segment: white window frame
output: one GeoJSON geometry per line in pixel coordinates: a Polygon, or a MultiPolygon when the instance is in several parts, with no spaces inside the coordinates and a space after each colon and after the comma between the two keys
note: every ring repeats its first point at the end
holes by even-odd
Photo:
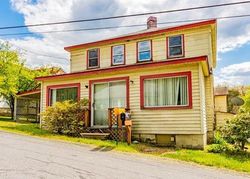
{"type": "Polygon", "coordinates": [[[97,68],[101,65],[99,64],[100,62],[100,58],[99,60],[100,56],[100,49],[99,48],[95,48],[93,49],[88,49],[87,52],[87,64],[88,62],[87,68],[89,69],[93,68],[97,68]],[[94,59],[95,58],[90,58],[90,55],[89,54],[91,50],[97,50],[97,66],[90,66],[90,59],[94,59]]]}
{"type": "Polygon", "coordinates": [[[137,62],[145,62],[153,60],[152,59],[152,40],[145,40],[137,42],[137,62]],[[149,50],[141,51],[140,52],[140,48],[138,47],[140,47],[140,43],[142,43],[143,42],[149,42],[150,56],[150,58],[148,59],[140,60],[140,53],[142,52],[146,52],[149,50]]]}
{"type": "Polygon", "coordinates": [[[168,47],[167,51],[168,55],[168,58],[170,58],[183,57],[184,55],[184,36],[182,33],[181,35],[169,36],[167,39],[169,39],[167,41],[168,47]],[[170,38],[175,37],[179,37],[180,36],[181,38],[181,44],[182,54],[178,55],[170,55],[170,47],[178,47],[181,45],[170,46],[170,42],[169,44],[170,40],[170,38]]]}
{"type": "Polygon", "coordinates": [[[189,84],[189,79],[187,75],[179,75],[177,76],[172,76],[160,77],[150,78],[146,78],[144,79],[142,84],[144,89],[143,92],[144,90],[143,96],[142,96],[145,100],[145,81],[150,80],[164,79],[169,78],[174,78],[185,77],[187,80],[187,86],[186,84],[187,90],[186,88],[187,92],[187,104],[183,105],[171,105],[155,106],[149,106],[145,105],[145,101],[144,99],[143,108],[147,109],[148,108],[155,108],[153,109],[162,108],[166,108],[166,109],[174,107],[180,108],[182,107],[186,107],[190,105],[189,97],[190,93],[189,84]]]}
{"type": "Polygon", "coordinates": [[[123,43],[122,45],[118,45],[112,46],[112,50],[111,48],[112,52],[112,58],[111,56],[112,60],[112,65],[121,65],[125,64],[125,46],[123,43]],[[114,57],[117,56],[121,56],[119,55],[123,55],[123,61],[120,63],[115,63],[114,61],[114,57]],[[121,46],[123,47],[123,53],[121,54],[115,54],[115,48],[118,47],[121,46]]]}

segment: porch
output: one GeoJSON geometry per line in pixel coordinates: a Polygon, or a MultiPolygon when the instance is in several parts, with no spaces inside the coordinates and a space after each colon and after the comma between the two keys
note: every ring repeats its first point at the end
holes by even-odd
{"type": "MultiPolygon", "coordinates": [[[[130,118],[125,116],[115,114],[115,108],[109,108],[108,111],[108,116],[107,120],[108,126],[95,126],[91,124],[90,114],[90,110],[85,111],[84,117],[85,131],[79,135],[86,138],[105,139],[108,139],[120,141],[128,141],[128,139],[131,143],[131,125],[125,125],[125,120],[130,120],[130,118]]],[[[125,109],[125,113],[130,114],[130,109],[125,109]]]]}
{"type": "Polygon", "coordinates": [[[40,89],[36,89],[38,90],[33,90],[24,92],[17,94],[16,99],[15,97],[14,112],[14,120],[16,121],[21,120],[25,120],[38,123],[39,122],[40,106],[40,89]]]}

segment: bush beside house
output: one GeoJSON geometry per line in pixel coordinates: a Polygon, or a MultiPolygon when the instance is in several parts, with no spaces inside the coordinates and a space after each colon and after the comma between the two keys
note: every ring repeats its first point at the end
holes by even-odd
{"type": "Polygon", "coordinates": [[[88,110],[88,100],[83,99],[78,102],[66,101],[62,102],[58,102],[54,105],[47,108],[42,114],[43,120],[42,127],[47,130],[53,133],[62,134],[72,136],[79,136],[80,133],[83,132],[84,128],[84,119],[85,111],[88,110]]]}

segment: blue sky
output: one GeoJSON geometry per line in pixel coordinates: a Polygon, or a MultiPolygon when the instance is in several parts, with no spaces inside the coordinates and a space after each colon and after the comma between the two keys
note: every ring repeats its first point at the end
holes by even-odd
{"type": "MultiPolygon", "coordinates": [[[[140,1],[128,0],[124,1],[120,0],[106,0],[108,1],[94,0],[90,1],[86,0],[56,0],[58,1],[50,0],[0,0],[0,27],[7,26],[52,22],[86,18],[107,16],[155,11],[188,7],[190,6],[189,0],[179,0],[175,1],[165,0],[155,0],[153,4],[148,0],[140,1]]],[[[4,37],[0,36],[0,40],[7,40],[17,48],[22,51],[23,56],[26,60],[27,65],[34,67],[48,64],[53,65],[60,66],[67,70],[69,69],[69,62],[65,59],[69,59],[69,54],[62,49],[65,46],[97,40],[143,29],[144,28],[138,28],[120,29],[97,31],[63,33],[49,34],[39,34],[39,31],[57,30],[103,26],[135,24],[141,24],[145,22],[146,17],[140,17],[132,19],[126,19],[111,21],[88,23],[68,24],[64,25],[27,28],[7,30],[0,30],[0,34],[20,32],[32,32],[34,35],[24,36],[12,36],[4,37]],[[48,56],[40,56],[42,54],[48,56]]],[[[218,85],[250,85],[250,17],[244,18],[221,20],[218,21],[218,58],[217,67],[215,71],[215,83],[218,85]]],[[[250,4],[246,4],[242,6],[240,5],[234,7],[220,8],[173,14],[158,15],[157,17],[159,22],[188,19],[246,14],[250,14],[248,11],[250,4]]],[[[197,0],[194,6],[198,6],[230,2],[236,2],[236,0],[207,0],[201,1],[197,0]]]]}

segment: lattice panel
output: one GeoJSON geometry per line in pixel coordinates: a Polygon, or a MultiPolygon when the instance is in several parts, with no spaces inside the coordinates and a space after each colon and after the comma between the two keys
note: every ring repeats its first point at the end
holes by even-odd
{"type": "Polygon", "coordinates": [[[118,134],[117,132],[117,128],[112,128],[110,131],[110,138],[113,140],[117,140],[118,138],[118,141],[125,141],[126,137],[125,139],[126,135],[126,130],[123,128],[118,128],[118,134]]]}
{"type": "Polygon", "coordinates": [[[110,108],[110,127],[115,126],[117,122],[117,118],[114,112],[114,111],[113,107],[111,110],[110,108]]]}

